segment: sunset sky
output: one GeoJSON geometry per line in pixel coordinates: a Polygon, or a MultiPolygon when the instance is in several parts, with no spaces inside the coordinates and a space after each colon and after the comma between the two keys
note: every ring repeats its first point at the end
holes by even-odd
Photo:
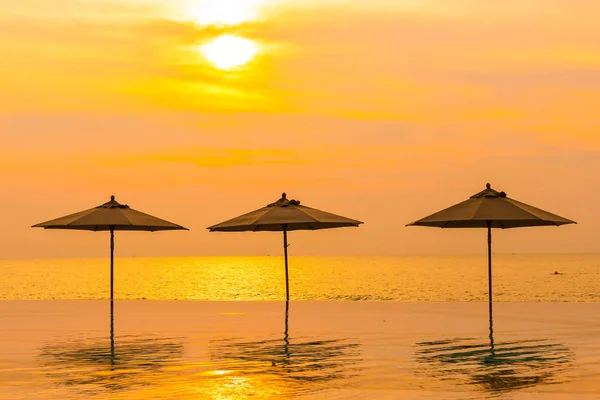
{"type": "Polygon", "coordinates": [[[364,0],[5,0],[0,3],[0,205],[4,227],[0,232],[0,258],[107,256],[107,233],[56,231],[29,228],[33,224],[108,202],[111,194],[131,207],[189,227],[191,232],[117,233],[116,256],[281,255],[280,233],[209,233],[205,227],[274,202],[283,191],[303,204],[364,221],[362,227],[290,234],[290,255],[331,254],[485,253],[485,231],[406,228],[405,224],[463,200],[484,188],[486,183],[516,199],[577,221],[578,225],[495,232],[494,249],[498,252],[598,252],[600,245],[600,4],[587,0],[364,0]]]}

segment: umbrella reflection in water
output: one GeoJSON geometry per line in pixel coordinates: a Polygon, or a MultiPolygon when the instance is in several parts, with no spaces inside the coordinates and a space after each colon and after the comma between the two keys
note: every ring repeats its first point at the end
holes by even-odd
{"type": "Polygon", "coordinates": [[[484,342],[474,338],[456,338],[444,340],[417,343],[416,361],[424,367],[422,371],[429,375],[445,380],[451,380],[460,384],[473,385],[486,392],[496,394],[517,390],[542,384],[560,383],[567,379],[564,373],[574,359],[574,352],[564,345],[547,339],[540,339],[501,341],[494,341],[492,309],[490,302],[489,339],[484,342]]]}
{"type": "Polygon", "coordinates": [[[111,301],[111,315],[110,340],[103,338],[77,339],[67,340],[60,342],[53,341],[43,346],[38,357],[40,363],[45,374],[59,385],[71,387],[87,395],[100,394],[106,392],[120,391],[159,384],[170,367],[181,363],[184,349],[183,338],[170,338],[138,336],[125,336],[115,341],[113,310],[111,301]]]}
{"type": "Polygon", "coordinates": [[[230,373],[235,372],[243,376],[258,375],[268,376],[272,379],[280,382],[279,386],[289,390],[313,391],[322,388],[321,384],[329,384],[339,379],[346,385],[348,379],[357,375],[359,370],[357,363],[361,362],[359,344],[348,339],[322,339],[290,340],[288,328],[289,302],[285,303],[285,327],[283,339],[270,339],[249,341],[244,338],[232,338],[210,341],[210,348],[211,360],[218,363],[221,369],[230,373]]]}

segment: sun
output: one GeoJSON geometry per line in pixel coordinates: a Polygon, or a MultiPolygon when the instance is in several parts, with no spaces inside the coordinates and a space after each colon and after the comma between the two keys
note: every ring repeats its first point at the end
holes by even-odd
{"type": "Polygon", "coordinates": [[[205,45],[201,46],[201,51],[204,57],[216,68],[224,70],[229,70],[246,64],[255,57],[258,51],[256,43],[251,40],[237,36],[226,34],[218,37],[205,45]]]}

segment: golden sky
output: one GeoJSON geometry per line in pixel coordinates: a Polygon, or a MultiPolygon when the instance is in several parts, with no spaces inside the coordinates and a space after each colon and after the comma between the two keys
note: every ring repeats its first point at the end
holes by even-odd
{"type": "Polygon", "coordinates": [[[101,204],[112,194],[129,206],[192,228],[190,232],[120,234],[117,255],[281,254],[280,234],[208,234],[205,227],[275,201],[283,190],[304,204],[364,221],[360,228],[292,234],[293,254],[355,254],[485,252],[485,232],[403,227],[407,223],[462,200],[482,189],[487,181],[512,197],[580,222],[577,226],[515,230],[497,233],[494,248],[499,252],[598,252],[597,227],[600,223],[600,26],[597,22],[600,4],[585,0],[511,0],[502,2],[471,0],[88,0],[7,0],[0,2],[0,207],[5,225],[0,234],[0,257],[105,256],[108,239],[97,233],[37,230],[29,225],[101,204]]]}

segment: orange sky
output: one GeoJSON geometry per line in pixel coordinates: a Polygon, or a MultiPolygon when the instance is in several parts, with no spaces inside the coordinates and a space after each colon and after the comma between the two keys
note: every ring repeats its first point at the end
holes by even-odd
{"type": "Polygon", "coordinates": [[[0,258],[102,256],[107,254],[108,234],[30,229],[29,225],[100,204],[113,195],[130,206],[189,227],[191,232],[118,233],[116,255],[188,255],[281,254],[281,234],[209,234],[204,227],[276,201],[283,190],[304,204],[365,221],[361,228],[292,233],[290,254],[348,254],[485,252],[485,232],[403,227],[407,223],[462,200],[482,189],[487,181],[514,198],[578,221],[576,226],[514,230],[496,233],[494,247],[497,252],[597,252],[599,248],[600,202],[600,51],[599,5],[585,0],[526,0],[498,2],[474,0],[213,0],[7,0],[0,2],[0,205],[4,226],[0,234],[0,258]],[[258,52],[248,63],[229,70],[218,69],[202,50],[221,34],[249,39],[258,52]]]}

